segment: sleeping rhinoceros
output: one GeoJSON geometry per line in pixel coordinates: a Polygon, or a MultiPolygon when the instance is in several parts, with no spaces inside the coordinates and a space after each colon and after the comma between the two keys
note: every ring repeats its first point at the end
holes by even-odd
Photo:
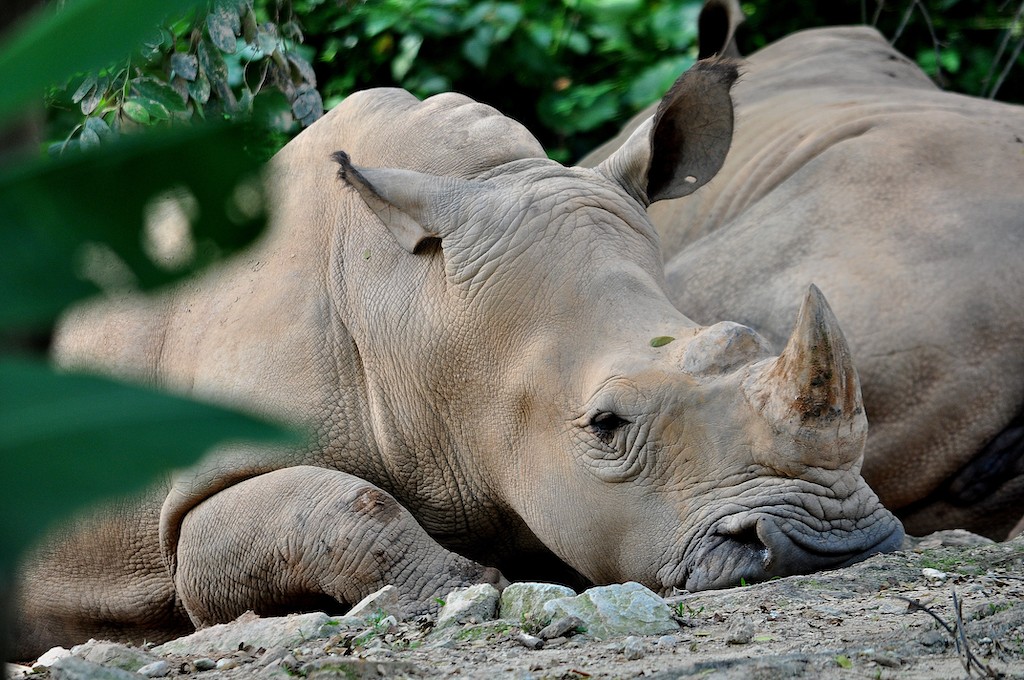
{"type": "Polygon", "coordinates": [[[255,251],[155,300],[129,298],[95,304],[70,318],[56,345],[61,365],[95,367],[301,423],[317,433],[311,446],[298,450],[226,449],[143,495],[84,516],[42,545],[25,564],[17,656],[92,636],[154,640],[253,610],[260,613],[343,608],[388,582],[398,586],[407,610],[422,608],[454,586],[508,578],[556,579],[575,572],[587,583],[636,580],[660,591],[707,588],[842,565],[901,545],[902,528],[859,477],[865,426],[858,381],[840,330],[819,291],[809,288],[786,351],[772,358],[760,336],[734,323],[698,327],[668,302],[655,232],[643,211],[649,202],[688,193],[715,174],[731,136],[731,64],[712,60],[686,73],[665,100],[655,123],[596,171],[555,164],[523,128],[488,107],[450,93],[419,101],[404,91],[385,89],[356,93],[284,148],[271,163],[272,223],[255,251]],[[693,145],[655,144],[650,139],[693,141],[693,145]]]}
{"type": "MultiPolygon", "coordinates": [[[[897,512],[911,534],[958,526],[1002,539],[1024,511],[1024,108],[940,91],[918,67],[895,50],[874,29],[862,26],[816,29],[796,33],[747,57],[736,90],[736,127],[733,144],[721,172],[696,195],[651,206],[649,214],[663,241],[670,298],[686,313],[702,323],[728,317],[757,329],[775,348],[785,344],[795,296],[812,280],[827,294],[849,339],[860,377],[870,428],[862,473],[887,507],[897,512]]],[[[710,0],[701,15],[701,50],[739,55],[732,38],[740,12],[735,2],[710,0]]],[[[617,139],[581,163],[596,164],[647,117],[641,114],[617,139]]]]}

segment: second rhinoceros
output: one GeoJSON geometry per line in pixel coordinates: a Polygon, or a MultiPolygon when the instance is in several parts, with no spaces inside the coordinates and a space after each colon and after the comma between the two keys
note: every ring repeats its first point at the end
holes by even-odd
{"type": "Polygon", "coordinates": [[[760,336],[736,324],[695,325],[666,298],[658,241],[644,211],[649,202],[688,193],[711,178],[721,163],[731,139],[731,64],[700,62],[666,97],[654,124],[597,170],[568,168],[547,159],[538,143],[518,124],[462,96],[445,93],[420,102],[406,92],[384,88],[355,94],[285,147],[271,163],[272,226],[257,250],[153,301],[130,297],[94,304],[69,318],[56,345],[60,365],[97,368],[301,423],[317,433],[310,447],[294,450],[225,449],[140,498],[115,504],[66,526],[31,555],[23,570],[17,657],[93,636],[155,640],[254,610],[259,613],[344,608],[387,582],[398,586],[407,609],[422,608],[454,586],[508,578],[557,579],[574,572],[588,583],[636,580],[660,591],[709,588],[846,564],[901,545],[902,528],[859,477],[866,426],[857,379],[842,334],[820,292],[808,290],[792,336],[782,356],[772,357],[760,336]],[[660,138],[688,143],[653,145],[660,138]]]}
{"type": "MultiPolygon", "coordinates": [[[[943,92],[871,26],[846,26],[803,30],[758,50],[742,62],[743,77],[735,89],[737,120],[734,142],[722,171],[697,195],[652,206],[649,214],[662,239],[670,298],[700,322],[729,317],[757,329],[777,348],[785,344],[796,293],[814,280],[829,297],[849,339],[862,382],[870,429],[863,468],[865,478],[914,535],[959,526],[1000,540],[1024,528],[1024,266],[1024,107],[943,92]]],[[[700,19],[702,51],[739,55],[732,37],[743,14],[736,0],[708,0],[700,19]]],[[[581,162],[598,163],[653,110],[631,122],[618,139],[581,162]]]]}

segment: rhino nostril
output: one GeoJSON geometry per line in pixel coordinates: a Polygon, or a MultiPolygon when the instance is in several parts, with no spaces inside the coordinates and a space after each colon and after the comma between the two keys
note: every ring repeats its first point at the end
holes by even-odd
{"type": "Polygon", "coordinates": [[[762,540],[759,529],[760,521],[756,524],[742,527],[724,534],[730,541],[745,550],[753,557],[766,569],[770,566],[772,559],[771,551],[767,544],[762,540]]]}

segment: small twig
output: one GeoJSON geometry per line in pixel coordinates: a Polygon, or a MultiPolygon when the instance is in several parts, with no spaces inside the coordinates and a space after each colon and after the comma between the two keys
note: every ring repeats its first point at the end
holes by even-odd
{"type": "Polygon", "coordinates": [[[957,631],[957,635],[955,639],[957,651],[962,657],[962,662],[965,670],[970,676],[972,655],[969,648],[964,629],[962,617],[962,608],[954,589],[952,592],[955,627],[957,631]]]}
{"type": "Polygon", "coordinates": [[[932,40],[935,57],[935,79],[941,87],[945,81],[942,75],[941,50],[941,44],[935,31],[933,22],[927,9],[921,0],[912,0],[908,5],[902,17],[899,25],[890,41],[890,45],[894,45],[902,34],[909,22],[915,8],[918,9],[932,40]]]}
{"type": "MultiPolygon", "coordinates": [[[[989,70],[982,83],[983,90],[987,87],[1006,48],[1013,33],[1014,27],[1018,25],[1024,17],[1024,1],[1022,1],[1010,25],[1006,29],[996,54],[992,59],[989,70]]],[[[1008,60],[996,82],[988,93],[987,98],[993,99],[1016,61],[1024,44],[1024,38],[1017,43],[1012,56],[1008,60]]]]}
{"type": "Polygon", "coordinates": [[[969,676],[975,668],[982,674],[990,678],[999,678],[1003,676],[980,661],[971,650],[962,617],[962,605],[954,589],[952,593],[954,616],[954,626],[952,627],[944,621],[931,609],[917,600],[901,596],[896,596],[909,604],[908,612],[922,611],[932,617],[953,639],[958,655],[962,657],[962,663],[969,676]]]}
{"type": "MultiPolygon", "coordinates": [[[[1015,65],[1024,45],[1024,37],[1016,45],[1012,54],[1006,63],[998,79],[992,88],[988,96],[989,99],[994,99],[1013,66],[1015,65]]],[[[1024,8],[1024,3],[1021,7],[1024,8]]]]}
{"type": "Polygon", "coordinates": [[[873,26],[877,26],[881,14],[884,8],[885,4],[885,0],[877,0],[875,13],[873,17],[871,25],[873,26]]]}
{"type": "Polygon", "coordinates": [[[909,21],[914,9],[917,5],[917,0],[914,0],[909,3],[899,25],[890,41],[890,45],[894,45],[897,40],[898,40],[909,21]]]}
{"type": "Polygon", "coordinates": [[[931,609],[917,600],[901,596],[895,596],[895,598],[908,602],[908,613],[919,611],[926,613],[932,617],[935,621],[953,637],[955,638],[954,630],[947,624],[931,609]]]}

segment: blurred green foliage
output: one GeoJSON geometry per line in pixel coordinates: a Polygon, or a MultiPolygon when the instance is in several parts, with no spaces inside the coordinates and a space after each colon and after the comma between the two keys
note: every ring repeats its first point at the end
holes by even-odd
{"type": "MultiPolygon", "coordinates": [[[[229,439],[281,441],[289,435],[277,427],[230,411],[106,379],[55,371],[43,356],[27,351],[26,335],[45,333],[65,307],[101,291],[144,291],[175,281],[252,242],[263,230],[261,188],[254,178],[261,166],[244,150],[243,141],[251,136],[237,127],[194,125],[171,131],[144,126],[146,133],[118,140],[113,129],[103,133],[107,143],[98,144],[82,131],[102,129],[86,118],[79,129],[77,144],[58,159],[18,155],[8,147],[0,160],[0,290],[5,291],[0,316],[0,473],[5,488],[0,497],[0,592],[16,558],[52,520],[103,495],[136,489],[164,469],[190,464],[216,443],[229,439]],[[147,215],[156,204],[173,199],[188,209],[190,256],[172,264],[148,245],[147,215]]],[[[9,147],[21,147],[26,126],[47,87],[66,80],[83,67],[96,68],[133,50],[141,38],[169,13],[190,13],[197,0],[134,0],[130,3],[112,3],[107,0],[66,0],[60,10],[39,13],[0,44],[0,128],[9,147]],[[106,27],[118,29],[100,40],[95,36],[106,27]]],[[[125,99],[116,115],[125,115],[125,99]]]]}
{"type": "MultiPolygon", "coordinates": [[[[51,92],[49,137],[56,152],[76,143],[92,147],[108,133],[192,117],[232,118],[254,116],[269,132],[250,141],[259,154],[270,155],[300,129],[353,91],[374,86],[401,86],[421,97],[452,89],[489,104],[526,125],[556,159],[569,162],[612,135],[626,118],[656,99],[695,57],[696,19],[702,0],[509,0],[214,0],[208,11],[196,11],[155,31],[141,52],[96,74],[83,74],[51,92]]],[[[742,3],[748,22],[739,39],[746,53],[791,32],[820,25],[873,23],[946,88],[986,97],[998,87],[999,99],[1024,102],[1023,4],[1008,0],[752,0],[742,3]]]]}

